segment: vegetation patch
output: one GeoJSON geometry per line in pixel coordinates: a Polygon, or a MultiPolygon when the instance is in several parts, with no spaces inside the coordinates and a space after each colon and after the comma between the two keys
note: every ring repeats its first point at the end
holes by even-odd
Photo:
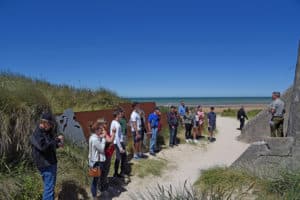
{"type": "Polygon", "coordinates": [[[164,169],[165,170],[167,167],[167,161],[162,159],[143,159],[139,161],[134,163],[132,170],[133,175],[143,178],[150,175],[157,176],[161,176],[164,169]]]}
{"type": "MultiPolygon", "coordinates": [[[[230,117],[237,118],[237,115],[238,109],[233,109],[229,108],[224,110],[223,111],[221,114],[221,116],[226,117],[230,117]]],[[[249,120],[254,118],[256,115],[262,111],[262,109],[254,109],[252,110],[246,111],[247,115],[249,119],[249,120]]]]}

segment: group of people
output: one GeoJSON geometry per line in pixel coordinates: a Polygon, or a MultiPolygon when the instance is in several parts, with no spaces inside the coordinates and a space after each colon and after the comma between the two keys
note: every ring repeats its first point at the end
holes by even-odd
{"type": "MultiPolygon", "coordinates": [[[[157,152],[157,138],[158,134],[161,129],[161,113],[159,108],[155,108],[146,120],[145,114],[140,108],[139,103],[132,103],[132,112],[128,123],[126,119],[124,110],[120,108],[113,111],[113,119],[109,127],[107,122],[103,117],[90,124],[89,152],[88,159],[89,163],[89,167],[100,167],[102,172],[100,177],[94,177],[91,186],[91,191],[92,195],[96,200],[98,187],[103,192],[108,190],[108,182],[107,178],[110,169],[112,157],[115,151],[114,177],[119,178],[123,178],[127,173],[127,160],[126,145],[128,140],[127,135],[127,126],[130,125],[134,146],[134,152],[133,159],[138,160],[146,157],[142,152],[142,145],[145,135],[150,135],[150,147],[149,149],[150,155],[155,156],[157,152]]],[[[54,133],[55,121],[50,113],[44,113],[42,116],[38,125],[30,139],[33,159],[43,179],[44,185],[43,200],[53,200],[56,180],[57,168],[57,164],[56,149],[64,146],[64,138],[61,134],[55,138],[54,133]]],[[[171,106],[170,110],[167,114],[167,119],[170,135],[169,146],[173,147],[178,145],[177,137],[178,127],[181,125],[185,127],[185,134],[186,142],[193,142],[198,143],[198,139],[204,138],[203,133],[205,121],[207,118],[209,135],[208,139],[211,143],[215,141],[214,134],[216,127],[216,114],[213,107],[210,108],[210,112],[206,115],[200,105],[195,109],[189,109],[182,100],[177,110],[175,106],[171,106]]],[[[270,106],[269,111],[272,117],[270,121],[271,133],[271,137],[284,137],[283,130],[283,126],[285,110],[285,104],[280,98],[280,92],[273,92],[272,97],[273,100],[270,106]]],[[[243,107],[237,112],[237,117],[240,121],[240,130],[244,128],[245,121],[248,117],[243,107]]]]}
{"type": "MultiPolygon", "coordinates": [[[[109,187],[108,180],[108,176],[111,166],[111,161],[114,153],[115,154],[114,173],[114,178],[123,178],[128,174],[127,153],[126,148],[128,140],[127,136],[128,132],[127,127],[130,127],[134,152],[133,159],[138,160],[146,157],[142,151],[142,147],[145,136],[149,136],[150,141],[149,148],[150,155],[155,156],[159,150],[157,144],[157,139],[161,126],[161,114],[160,110],[157,106],[151,114],[146,118],[145,113],[141,109],[139,103],[135,102],[132,105],[132,112],[128,123],[126,119],[124,110],[120,108],[116,109],[113,113],[113,119],[109,125],[105,118],[100,118],[90,124],[90,135],[88,143],[89,150],[88,155],[88,164],[90,168],[100,167],[102,176],[93,178],[91,185],[91,191],[92,195],[96,200],[98,188],[102,192],[107,191],[109,187]]],[[[62,135],[55,137],[54,129],[55,125],[55,121],[50,113],[46,113],[42,115],[39,124],[31,138],[33,158],[42,176],[44,184],[43,200],[50,200],[54,199],[54,191],[56,182],[57,166],[56,149],[63,147],[64,139],[62,135]]],[[[167,120],[170,132],[169,147],[178,146],[177,135],[178,126],[185,124],[186,130],[186,138],[188,142],[192,138],[191,131],[193,128],[193,137],[196,142],[198,138],[202,136],[205,114],[202,110],[201,106],[198,107],[195,114],[181,102],[179,109],[179,115],[175,106],[171,106],[170,110],[167,114],[167,120]]],[[[216,125],[216,115],[211,107],[211,112],[207,116],[209,123],[209,129],[211,133],[209,140],[213,138],[212,134],[216,125]]]]}
{"type": "Polygon", "coordinates": [[[127,155],[126,148],[128,140],[127,135],[127,126],[130,126],[134,152],[133,159],[138,160],[146,157],[142,151],[142,147],[145,135],[151,135],[149,153],[154,157],[158,150],[156,145],[157,141],[157,136],[160,129],[160,118],[161,114],[159,108],[155,108],[146,120],[144,111],[141,110],[139,103],[135,102],[131,105],[133,110],[130,116],[129,124],[126,119],[124,111],[120,108],[115,110],[113,114],[114,118],[110,124],[110,128],[107,127],[108,123],[104,118],[99,119],[91,125],[91,135],[89,139],[89,167],[93,168],[96,167],[100,167],[102,173],[100,177],[94,177],[92,182],[91,189],[92,195],[96,200],[97,192],[97,188],[100,188],[101,193],[107,191],[108,187],[108,183],[107,178],[110,168],[112,156],[115,150],[114,178],[124,178],[128,173],[127,155]]]}
{"type": "MultiPolygon", "coordinates": [[[[195,109],[191,108],[190,110],[187,106],[186,107],[184,101],[181,101],[180,105],[178,108],[180,122],[184,127],[185,125],[185,138],[187,143],[191,142],[198,143],[198,139],[206,138],[203,135],[204,128],[206,117],[207,119],[208,123],[208,129],[209,135],[208,140],[213,143],[216,139],[214,137],[214,132],[216,128],[216,114],[214,111],[214,107],[210,107],[210,112],[206,115],[203,109],[200,105],[195,109]]],[[[170,119],[172,119],[172,115],[168,115],[168,119],[169,126],[171,123],[170,130],[174,130],[173,129],[172,120],[169,120],[170,119]]],[[[173,106],[170,113],[176,113],[176,108],[173,106]]],[[[175,133],[175,138],[176,136],[177,130],[175,131],[169,131],[175,133]]],[[[170,146],[174,145],[175,144],[176,146],[176,142],[172,144],[170,141],[170,146]]]]}

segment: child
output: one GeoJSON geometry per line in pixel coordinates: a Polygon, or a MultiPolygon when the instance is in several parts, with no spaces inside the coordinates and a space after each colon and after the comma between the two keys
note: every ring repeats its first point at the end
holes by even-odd
{"type": "Polygon", "coordinates": [[[197,113],[199,120],[198,132],[200,137],[200,139],[204,137],[202,134],[204,125],[204,122],[205,114],[202,109],[202,106],[198,106],[198,110],[197,113]]]}
{"type": "Polygon", "coordinates": [[[216,140],[213,136],[213,134],[216,128],[216,113],[214,111],[214,107],[211,107],[211,111],[208,115],[208,129],[210,136],[208,139],[211,141],[209,142],[214,142],[216,140]]]}

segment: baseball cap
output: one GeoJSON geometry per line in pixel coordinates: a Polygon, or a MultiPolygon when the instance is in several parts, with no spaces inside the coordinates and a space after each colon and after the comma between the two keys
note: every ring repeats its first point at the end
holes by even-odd
{"type": "Polygon", "coordinates": [[[50,113],[43,113],[41,117],[41,120],[47,121],[49,123],[53,125],[54,124],[54,120],[52,114],[50,113]]]}

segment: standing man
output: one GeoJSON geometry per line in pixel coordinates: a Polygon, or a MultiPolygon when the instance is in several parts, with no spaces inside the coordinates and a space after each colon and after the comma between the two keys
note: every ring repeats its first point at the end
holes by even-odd
{"type": "Polygon", "coordinates": [[[183,127],[184,122],[183,124],[184,120],[184,117],[186,113],[186,107],[184,102],[183,99],[180,103],[179,108],[178,106],[178,110],[180,117],[180,122],[183,127]]]}
{"type": "Polygon", "coordinates": [[[138,159],[142,158],[139,156],[142,155],[141,147],[142,145],[142,136],[141,117],[139,113],[139,103],[135,102],[132,105],[133,110],[131,114],[130,120],[132,135],[134,143],[134,159],[138,160],[138,159]]]}
{"type": "Polygon", "coordinates": [[[272,95],[272,100],[273,100],[270,106],[270,110],[269,110],[272,116],[271,121],[270,119],[271,137],[284,137],[283,128],[284,119],[285,109],[285,104],[280,98],[280,92],[273,92],[272,95]]]}
{"type": "Polygon", "coordinates": [[[210,136],[209,138],[208,138],[210,142],[214,142],[216,139],[212,136],[214,136],[214,132],[216,128],[216,113],[214,111],[214,107],[210,107],[212,108],[209,110],[211,110],[207,117],[208,119],[208,129],[210,136]]]}
{"type": "Polygon", "coordinates": [[[54,124],[53,116],[49,113],[44,113],[41,118],[38,126],[32,135],[30,140],[32,147],[32,154],[34,162],[39,170],[43,180],[44,185],[43,200],[54,200],[55,194],[55,190],[57,171],[57,164],[56,149],[63,146],[64,138],[62,135],[55,137],[53,132],[54,124]]]}
{"type": "Polygon", "coordinates": [[[169,123],[170,137],[169,146],[172,147],[175,145],[177,145],[177,141],[175,140],[177,140],[176,135],[177,137],[178,120],[175,106],[171,106],[170,111],[167,115],[168,125],[169,123]]]}
{"type": "Polygon", "coordinates": [[[156,150],[156,145],[158,132],[159,120],[160,120],[159,115],[160,111],[158,107],[156,107],[153,113],[150,114],[148,118],[148,130],[151,130],[151,134],[150,145],[150,154],[153,156],[157,155],[155,153],[157,149],[156,150]]]}
{"type": "Polygon", "coordinates": [[[121,113],[121,117],[119,121],[122,129],[124,143],[126,147],[127,143],[127,121],[125,115],[125,111],[121,108],[119,109],[121,113]]]}
{"type": "Polygon", "coordinates": [[[249,120],[248,119],[248,117],[245,111],[245,110],[243,105],[238,112],[237,115],[237,119],[240,120],[240,128],[238,128],[238,130],[242,130],[244,126],[245,122],[245,119],[249,120]]]}
{"type": "Polygon", "coordinates": [[[125,146],[123,139],[123,136],[121,124],[119,122],[120,118],[121,120],[121,115],[122,115],[120,110],[116,110],[113,114],[114,119],[111,123],[111,125],[110,129],[111,135],[115,135],[114,142],[116,152],[116,156],[114,168],[115,169],[114,173],[114,177],[123,178],[124,178],[125,173],[126,169],[126,162],[127,158],[125,146]],[[120,175],[118,172],[120,163],[121,161],[121,170],[120,175]]]}

